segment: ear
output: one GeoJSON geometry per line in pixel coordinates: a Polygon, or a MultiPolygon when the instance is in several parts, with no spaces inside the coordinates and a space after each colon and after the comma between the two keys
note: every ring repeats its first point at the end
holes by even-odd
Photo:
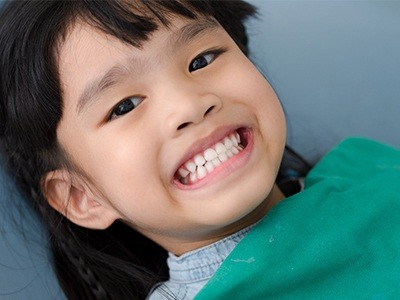
{"type": "Polygon", "coordinates": [[[72,222],[80,226],[92,229],[104,229],[108,227],[117,219],[117,215],[114,209],[103,200],[96,198],[87,185],[77,174],[71,173],[66,170],[62,169],[48,172],[44,179],[43,186],[44,194],[50,206],[62,214],[72,222]]]}

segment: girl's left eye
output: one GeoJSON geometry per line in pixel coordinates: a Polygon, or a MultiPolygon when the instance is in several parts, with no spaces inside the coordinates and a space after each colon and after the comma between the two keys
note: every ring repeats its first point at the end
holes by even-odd
{"type": "Polygon", "coordinates": [[[189,66],[189,72],[192,72],[201,69],[205,67],[214,61],[221,54],[226,51],[222,49],[216,49],[218,50],[209,51],[201,54],[191,61],[191,62],[189,66]]]}
{"type": "Polygon", "coordinates": [[[143,97],[140,97],[136,96],[134,97],[130,97],[123,100],[116,105],[112,110],[109,117],[110,120],[121,116],[127,113],[128,113],[134,109],[143,101],[143,97]]]}

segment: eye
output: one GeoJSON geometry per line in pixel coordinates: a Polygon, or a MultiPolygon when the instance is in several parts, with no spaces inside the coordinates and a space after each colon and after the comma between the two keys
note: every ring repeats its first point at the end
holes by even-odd
{"type": "Polygon", "coordinates": [[[109,117],[110,120],[121,116],[128,113],[134,109],[142,102],[144,98],[142,97],[134,96],[136,97],[130,97],[123,100],[116,105],[112,110],[109,117]]]}
{"type": "Polygon", "coordinates": [[[220,55],[226,51],[227,50],[221,49],[218,49],[214,50],[208,51],[199,55],[194,59],[191,62],[189,66],[189,72],[192,72],[203,68],[207,66],[211,63],[220,55]]]}

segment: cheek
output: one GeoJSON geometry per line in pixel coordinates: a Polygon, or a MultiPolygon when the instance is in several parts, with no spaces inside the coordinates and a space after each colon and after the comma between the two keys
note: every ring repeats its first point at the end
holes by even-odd
{"type": "Polygon", "coordinates": [[[279,100],[275,92],[269,83],[265,78],[254,66],[249,60],[248,62],[242,65],[242,73],[247,75],[242,78],[243,90],[247,90],[240,95],[246,99],[246,103],[252,110],[256,118],[258,124],[258,128],[266,156],[266,165],[262,166],[260,163],[260,168],[265,168],[266,176],[271,176],[271,166],[275,171],[274,176],[277,174],[281,161],[286,141],[286,122],[283,110],[279,100]],[[247,89],[243,88],[247,85],[247,89]]]}
{"type": "Polygon", "coordinates": [[[270,106],[275,112],[281,112],[282,110],[280,106],[279,101],[274,91],[267,80],[265,78],[245,55],[241,53],[238,53],[233,56],[231,60],[235,62],[227,65],[215,78],[215,86],[216,88],[220,87],[219,91],[224,94],[230,93],[229,98],[239,102],[244,102],[255,109],[262,107],[270,106]]]}
{"type": "Polygon", "coordinates": [[[91,166],[97,169],[92,174],[102,174],[103,178],[103,183],[107,184],[107,181],[118,184],[121,189],[125,188],[122,184],[139,184],[149,178],[149,174],[154,173],[156,168],[156,152],[153,146],[148,142],[144,144],[143,139],[126,136],[116,137],[115,136],[107,141],[103,138],[99,144],[100,149],[93,149],[92,154],[94,157],[91,166]]]}
{"type": "Polygon", "coordinates": [[[156,142],[151,139],[152,135],[135,134],[133,131],[115,130],[111,133],[95,134],[88,134],[82,137],[74,149],[71,149],[75,163],[90,177],[99,193],[103,195],[111,201],[115,199],[129,199],[135,196],[140,197],[144,197],[145,191],[144,186],[151,180],[153,181],[158,178],[155,174],[157,170],[157,150],[155,146],[156,142]]]}
{"type": "Polygon", "coordinates": [[[251,95],[248,99],[248,103],[253,109],[260,123],[260,128],[264,128],[268,131],[267,135],[275,137],[284,142],[286,138],[286,122],[283,110],[280,102],[275,92],[269,83],[261,73],[252,65],[253,72],[248,77],[246,83],[250,86],[249,91],[251,95]]]}
{"type": "Polygon", "coordinates": [[[234,92],[229,96],[236,101],[242,103],[251,108],[252,112],[256,115],[258,121],[261,129],[265,129],[269,136],[273,136],[280,139],[279,141],[285,140],[286,136],[286,123],[283,110],[279,100],[275,92],[269,83],[265,78],[245,56],[239,58],[240,63],[236,64],[229,73],[235,75],[225,81],[225,90],[234,92]]]}

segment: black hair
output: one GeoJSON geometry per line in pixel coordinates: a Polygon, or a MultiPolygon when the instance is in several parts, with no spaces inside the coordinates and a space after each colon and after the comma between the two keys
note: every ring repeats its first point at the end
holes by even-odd
{"type": "Polygon", "coordinates": [[[76,225],[50,207],[42,193],[42,181],[44,174],[69,164],[57,140],[56,130],[63,113],[62,92],[59,79],[57,55],[58,47],[76,20],[83,20],[91,25],[138,48],[160,25],[168,26],[173,15],[194,19],[204,16],[213,18],[220,23],[245,54],[247,54],[247,38],[244,21],[256,12],[253,6],[243,1],[170,0],[92,1],[85,0],[65,1],[8,1],[0,11],[0,128],[1,146],[9,170],[28,201],[41,216],[48,228],[55,270],[62,288],[69,299],[143,299],[157,282],[167,279],[166,251],[152,241],[117,221],[107,230],[90,230],[76,225]]]}

